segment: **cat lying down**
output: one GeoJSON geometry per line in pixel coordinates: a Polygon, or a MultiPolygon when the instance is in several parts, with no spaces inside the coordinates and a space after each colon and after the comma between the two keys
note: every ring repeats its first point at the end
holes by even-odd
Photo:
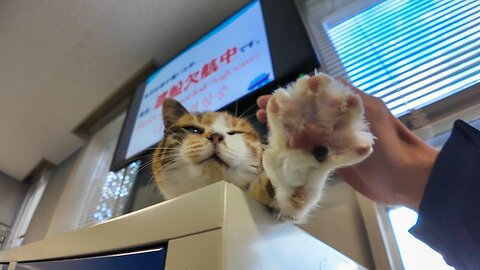
{"type": "Polygon", "coordinates": [[[179,102],[168,98],[163,104],[163,116],[165,128],[165,136],[159,144],[152,159],[152,168],[157,185],[167,200],[221,180],[229,181],[251,194],[256,200],[278,212],[280,218],[299,223],[304,222],[320,200],[324,184],[330,173],[337,168],[352,165],[365,159],[372,151],[373,137],[364,119],[361,99],[348,88],[322,72],[312,76],[304,76],[285,88],[277,89],[268,103],[267,112],[269,127],[269,145],[263,145],[258,134],[246,120],[235,117],[225,112],[188,112],[179,102]],[[321,157],[302,150],[289,147],[288,143],[290,138],[301,131],[308,124],[313,124],[325,133],[321,139],[321,157]]]}

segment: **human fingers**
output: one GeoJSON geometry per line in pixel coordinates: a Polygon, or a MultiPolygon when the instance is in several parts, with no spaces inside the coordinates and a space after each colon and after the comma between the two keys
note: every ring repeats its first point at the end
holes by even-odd
{"type": "Polygon", "coordinates": [[[343,78],[337,78],[337,81],[341,83],[342,85],[346,86],[350,89],[361,98],[366,108],[368,105],[372,105],[373,107],[377,107],[382,105],[380,100],[377,98],[371,95],[366,93],[350,83],[347,79],[343,78]]]}
{"type": "Polygon", "coordinates": [[[265,110],[267,106],[268,102],[271,97],[271,95],[263,95],[265,96],[260,96],[257,100],[257,105],[261,108],[259,109],[263,109],[265,110]]]}
{"type": "Polygon", "coordinates": [[[351,89],[354,93],[359,95],[362,96],[369,95],[359,89],[353,85],[351,83],[348,79],[342,77],[338,77],[335,79],[343,85],[346,86],[351,89]]]}
{"type": "Polygon", "coordinates": [[[256,114],[257,119],[262,122],[265,123],[267,122],[267,115],[265,110],[263,109],[261,109],[257,111],[256,114]]]}

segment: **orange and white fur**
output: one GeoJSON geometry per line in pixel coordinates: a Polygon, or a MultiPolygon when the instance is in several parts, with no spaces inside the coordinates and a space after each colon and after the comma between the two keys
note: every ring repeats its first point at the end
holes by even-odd
{"type": "Polygon", "coordinates": [[[267,114],[269,126],[269,145],[262,145],[259,135],[247,121],[224,112],[190,113],[176,100],[168,99],[163,103],[163,113],[165,128],[165,135],[156,150],[152,159],[152,168],[158,187],[167,200],[221,180],[229,181],[248,192],[261,203],[277,211],[280,217],[297,223],[304,222],[320,200],[324,184],[330,173],[337,168],[352,165],[368,157],[372,150],[373,138],[364,119],[361,99],[348,88],[325,74],[319,72],[313,76],[304,76],[289,86],[275,91],[267,106],[267,114]],[[314,124],[324,134],[317,140],[326,150],[322,158],[300,149],[291,148],[288,143],[291,137],[301,132],[305,126],[314,124]]]}

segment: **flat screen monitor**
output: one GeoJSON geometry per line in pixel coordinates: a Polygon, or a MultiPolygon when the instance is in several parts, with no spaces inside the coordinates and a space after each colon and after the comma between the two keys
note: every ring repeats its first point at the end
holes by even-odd
{"type": "Polygon", "coordinates": [[[236,102],[243,101],[237,106],[241,111],[246,104],[254,102],[253,98],[297,76],[301,73],[310,72],[319,66],[316,56],[294,3],[288,0],[255,0],[245,6],[166,63],[147,79],[138,89],[129,110],[119,141],[112,165],[112,169],[121,168],[127,161],[135,159],[159,142],[163,136],[162,104],[165,98],[174,98],[184,105],[189,111],[213,111],[223,109],[236,102]]]}

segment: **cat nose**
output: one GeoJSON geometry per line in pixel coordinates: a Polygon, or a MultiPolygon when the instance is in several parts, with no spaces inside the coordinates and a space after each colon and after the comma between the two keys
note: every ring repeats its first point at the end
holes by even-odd
{"type": "Polygon", "coordinates": [[[208,140],[212,141],[214,144],[218,144],[220,142],[224,140],[224,136],[218,133],[212,133],[209,137],[208,135],[208,140]]]}

